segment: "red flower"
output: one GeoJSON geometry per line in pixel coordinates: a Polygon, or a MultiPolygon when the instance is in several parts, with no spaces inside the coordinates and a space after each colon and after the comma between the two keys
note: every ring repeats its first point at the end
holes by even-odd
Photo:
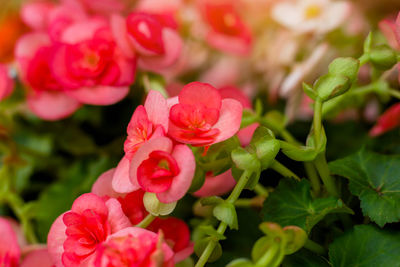
{"type": "Polygon", "coordinates": [[[370,130],[369,135],[375,137],[383,134],[400,126],[400,103],[397,103],[392,106],[383,113],[379,118],[375,126],[370,130]]]}

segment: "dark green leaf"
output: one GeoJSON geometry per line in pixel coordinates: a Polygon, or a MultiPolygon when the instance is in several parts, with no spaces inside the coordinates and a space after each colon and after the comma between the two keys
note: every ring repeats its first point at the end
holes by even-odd
{"type": "Polygon", "coordinates": [[[322,257],[311,252],[305,249],[303,249],[293,254],[285,257],[285,258],[282,264],[282,267],[328,267],[330,266],[327,260],[322,257]]]}
{"type": "Polygon", "coordinates": [[[395,222],[400,220],[400,156],[392,156],[382,155],[367,151],[364,148],[357,153],[330,163],[329,167],[334,174],[340,175],[349,179],[349,188],[351,193],[359,197],[361,201],[361,207],[364,215],[368,216],[380,226],[384,226],[386,223],[395,222]]]}
{"type": "Polygon", "coordinates": [[[333,267],[387,267],[400,267],[400,233],[382,230],[371,225],[359,225],[335,240],[330,246],[329,251],[330,261],[333,267]]]}
{"type": "Polygon", "coordinates": [[[278,186],[275,191],[270,194],[264,203],[263,210],[263,215],[264,221],[274,221],[282,226],[295,225],[301,227],[309,234],[314,225],[324,218],[328,213],[352,213],[352,210],[345,206],[341,200],[334,197],[325,198],[321,198],[313,200],[310,193],[310,185],[308,181],[304,179],[299,182],[289,179],[283,179],[278,186]]]}

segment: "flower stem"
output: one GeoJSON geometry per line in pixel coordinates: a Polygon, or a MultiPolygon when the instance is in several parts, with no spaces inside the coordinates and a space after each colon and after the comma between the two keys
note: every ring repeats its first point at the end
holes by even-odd
{"type": "MultiPolygon", "coordinates": [[[[330,195],[337,196],[339,195],[334,181],[330,174],[329,168],[326,160],[324,151],[319,154],[314,161],[317,170],[326,188],[330,195]]],[[[323,104],[321,100],[317,99],[315,103],[314,110],[314,114],[313,125],[315,145],[318,152],[321,148],[322,144],[320,143],[321,139],[322,127],[322,108],[323,104]]]]}
{"type": "Polygon", "coordinates": [[[316,196],[319,195],[321,188],[320,179],[316,170],[314,166],[311,162],[304,162],[304,164],[305,170],[310,181],[311,185],[313,191],[316,196]]]}
{"type": "Polygon", "coordinates": [[[255,193],[259,195],[260,196],[267,197],[269,194],[268,190],[262,185],[258,183],[255,187],[254,189],[255,193]]]}
{"type": "Polygon", "coordinates": [[[153,220],[157,217],[151,214],[148,214],[140,223],[136,225],[136,227],[145,228],[153,222],[153,220]]]}
{"type": "Polygon", "coordinates": [[[326,251],[324,247],[323,247],[319,244],[309,239],[308,238],[304,246],[307,249],[318,254],[322,255],[326,254],[326,251]]]}
{"type": "Polygon", "coordinates": [[[287,177],[293,178],[296,180],[300,180],[300,178],[294,173],[282,164],[280,163],[276,160],[274,160],[270,167],[272,169],[281,174],[282,176],[287,177]]]}
{"type": "MultiPolygon", "coordinates": [[[[239,180],[231,193],[226,201],[229,203],[234,204],[239,197],[241,193],[245,187],[252,173],[251,171],[247,170],[245,170],[242,174],[239,180]]],[[[195,266],[196,267],[202,267],[206,264],[214,249],[217,244],[218,240],[210,240],[205,249],[201,255],[195,266]]],[[[217,231],[218,233],[223,235],[225,231],[227,228],[227,224],[224,222],[220,222],[219,227],[218,225],[217,231]]]]}

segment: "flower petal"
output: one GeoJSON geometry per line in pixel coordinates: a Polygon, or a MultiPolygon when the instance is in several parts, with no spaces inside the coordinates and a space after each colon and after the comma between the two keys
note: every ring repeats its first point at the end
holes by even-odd
{"type": "Polygon", "coordinates": [[[242,116],[242,112],[243,108],[241,103],[239,101],[232,99],[223,99],[220,112],[220,117],[216,124],[215,124],[213,128],[220,129],[220,134],[215,138],[214,144],[225,140],[231,137],[239,131],[242,116]]]}
{"type": "Polygon", "coordinates": [[[51,227],[48,235],[47,240],[48,251],[51,258],[56,267],[63,267],[62,260],[62,255],[64,251],[63,245],[67,237],[65,231],[66,233],[66,227],[63,221],[63,218],[65,213],[63,213],[55,220],[51,227]]]}
{"type": "Polygon", "coordinates": [[[31,111],[36,115],[41,118],[45,120],[57,120],[65,118],[69,116],[77,110],[81,105],[77,100],[68,96],[63,92],[55,91],[43,91],[39,92],[32,92],[28,95],[27,100],[28,105],[31,111]]]}
{"type": "Polygon", "coordinates": [[[112,186],[112,182],[114,174],[116,170],[117,169],[113,168],[109,170],[100,175],[92,187],[91,192],[97,195],[97,196],[104,197],[104,196],[116,198],[124,195],[117,192],[113,190],[112,186]]]}
{"type": "Polygon", "coordinates": [[[129,176],[130,161],[127,157],[123,157],[116,168],[112,181],[112,189],[119,193],[128,193],[136,190],[140,188],[140,187],[137,183],[133,184],[130,179],[129,176]]]}
{"type": "Polygon", "coordinates": [[[146,110],[148,118],[153,124],[154,125],[159,125],[163,126],[165,132],[168,132],[169,110],[167,103],[167,101],[162,95],[159,91],[151,90],[148,95],[144,104],[144,106],[146,110]]]}
{"type": "Polygon", "coordinates": [[[180,169],[180,173],[175,177],[174,177],[170,188],[166,191],[161,193],[157,193],[157,197],[161,202],[166,203],[174,202],[182,198],[186,193],[190,186],[193,179],[196,165],[194,156],[191,150],[188,146],[184,145],[176,145],[173,150],[172,155],[177,162],[180,169]]]}
{"type": "Polygon", "coordinates": [[[127,227],[133,226],[132,225],[129,220],[124,213],[122,209],[121,205],[119,201],[113,198],[110,198],[106,203],[109,212],[108,215],[108,220],[110,224],[111,228],[111,233],[114,233],[119,231],[127,227]]]}
{"type": "Polygon", "coordinates": [[[116,103],[125,98],[129,91],[129,87],[127,86],[118,87],[108,86],[97,86],[93,87],[83,87],[78,89],[65,91],[67,94],[74,98],[82,103],[96,105],[111,105],[116,103]]]}
{"type": "Polygon", "coordinates": [[[91,210],[99,214],[107,214],[108,212],[107,206],[105,204],[104,200],[100,197],[92,193],[87,193],[78,197],[74,202],[72,206],[71,211],[80,214],[86,210],[91,210]]]}

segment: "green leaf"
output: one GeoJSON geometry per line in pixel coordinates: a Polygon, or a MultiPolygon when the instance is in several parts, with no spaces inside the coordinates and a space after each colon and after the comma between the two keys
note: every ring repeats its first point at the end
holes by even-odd
{"type": "Polygon", "coordinates": [[[334,197],[324,198],[312,199],[310,191],[310,185],[308,181],[304,179],[299,182],[289,179],[282,179],[275,191],[270,194],[264,203],[263,210],[263,215],[264,221],[271,221],[276,222],[282,226],[295,225],[301,227],[309,234],[314,225],[324,218],[328,213],[348,213],[353,214],[352,210],[345,206],[341,200],[334,197]]]}
{"type": "Polygon", "coordinates": [[[233,204],[227,202],[223,202],[214,207],[213,211],[213,215],[219,220],[228,224],[231,229],[238,229],[238,221],[236,212],[235,207],[233,204]]]}
{"type": "Polygon", "coordinates": [[[317,97],[317,94],[311,86],[306,83],[303,82],[302,87],[303,87],[303,91],[304,91],[306,95],[315,101],[317,97]]]}
{"type": "Polygon", "coordinates": [[[364,267],[391,266],[396,267],[400,266],[400,233],[382,230],[371,225],[358,225],[348,232],[336,239],[334,241],[330,246],[329,251],[330,261],[333,267],[364,267]]]}
{"type": "Polygon", "coordinates": [[[305,249],[303,249],[293,254],[285,257],[285,258],[282,264],[282,267],[328,267],[330,266],[327,260],[322,257],[311,252],[305,249]]]}
{"type": "Polygon", "coordinates": [[[224,200],[220,197],[216,196],[212,196],[210,197],[202,198],[200,201],[200,202],[203,206],[210,205],[214,205],[224,203],[224,200]]]}
{"type": "Polygon", "coordinates": [[[361,207],[364,215],[368,216],[381,227],[388,223],[400,221],[400,156],[390,156],[377,154],[363,149],[357,153],[330,163],[329,167],[334,174],[340,175],[349,179],[349,188],[352,194],[358,196],[361,202],[361,207]]]}

